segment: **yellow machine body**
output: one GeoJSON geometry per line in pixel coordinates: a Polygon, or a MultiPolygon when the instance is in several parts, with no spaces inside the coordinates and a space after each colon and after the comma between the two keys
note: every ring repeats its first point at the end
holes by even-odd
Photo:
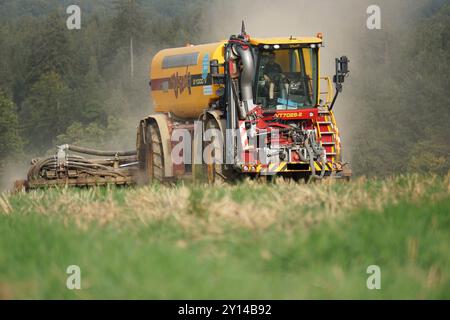
{"type": "MultiPolygon", "coordinates": [[[[190,119],[198,118],[204,110],[208,108],[210,104],[219,99],[217,92],[221,85],[212,83],[212,79],[209,69],[211,60],[217,60],[220,65],[224,62],[224,46],[227,41],[200,45],[189,45],[184,47],[165,49],[158,52],[154,57],[151,64],[150,74],[151,84],[151,94],[153,99],[155,112],[170,113],[179,118],[190,119]]],[[[322,42],[322,39],[313,37],[306,37],[292,38],[286,38],[250,39],[251,45],[256,46],[263,44],[271,45],[280,44],[288,44],[294,46],[304,44],[317,44],[322,42]]],[[[218,72],[223,73],[223,68],[220,68],[218,72]]]]}
{"type": "Polygon", "coordinates": [[[154,104],[154,111],[167,113],[169,112],[178,117],[191,119],[196,118],[213,102],[219,98],[216,93],[219,85],[213,85],[211,75],[209,74],[210,60],[217,59],[219,63],[224,63],[224,42],[168,49],[157,52],[152,61],[150,74],[151,84],[151,92],[154,104]]]}

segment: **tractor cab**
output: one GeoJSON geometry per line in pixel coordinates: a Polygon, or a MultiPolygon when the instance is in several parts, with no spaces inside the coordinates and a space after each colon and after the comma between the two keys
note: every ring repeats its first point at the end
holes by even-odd
{"type": "Polygon", "coordinates": [[[291,110],[311,108],[318,105],[319,67],[319,49],[321,45],[321,39],[317,38],[302,39],[298,40],[291,37],[290,39],[264,39],[263,43],[256,40],[252,40],[258,44],[255,46],[256,68],[253,91],[255,96],[254,99],[257,105],[261,105],[265,110],[291,110]]]}

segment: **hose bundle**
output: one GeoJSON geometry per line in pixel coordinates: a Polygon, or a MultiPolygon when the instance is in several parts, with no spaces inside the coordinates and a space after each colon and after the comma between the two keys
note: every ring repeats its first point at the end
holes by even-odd
{"type": "Polygon", "coordinates": [[[41,159],[32,160],[32,165],[28,172],[28,181],[32,181],[38,179],[65,178],[69,178],[69,171],[75,172],[75,175],[82,175],[96,177],[110,177],[115,178],[128,176],[121,167],[137,165],[136,151],[105,151],[87,148],[71,145],[64,145],[57,148],[59,149],[58,154],[41,159]],[[67,150],[89,155],[96,156],[111,157],[109,158],[98,158],[90,159],[77,155],[71,155],[67,154],[67,150]]]}

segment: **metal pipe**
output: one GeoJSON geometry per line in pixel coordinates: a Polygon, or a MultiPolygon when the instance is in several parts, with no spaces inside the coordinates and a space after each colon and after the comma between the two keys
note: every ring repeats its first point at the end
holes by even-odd
{"type": "Polygon", "coordinates": [[[88,148],[71,145],[67,145],[67,149],[73,151],[86,154],[98,156],[129,156],[136,155],[136,150],[128,151],[105,151],[88,148]]]}
{"type": "Polygon", "coordinates": [[[231,50],[231,46],[227,46],[226,51],[225,70],[226,78],[227,100],[228,104],[227,115],[227,125],[230,130],[226,132],[226,136],[227,140],[226,146],[227,162],[232,160],[235,164],[236,150],[236,142],[235,131],[237,127],[236,103],[230,71],[229,65],[232,53],[231,50]]]}
{"type": "Polygon", "coordinates": [[[240,45],[235,45],[235,49],[237,53],[240,57],[243,68],[240,79],[241,91],[243,106],[240,107],[240,118],[245,120],[246,114],[254,108],[253,99],[253,82],[255,71],[255,67],[251,50],[247,47],[245,48],[240,45]]]}

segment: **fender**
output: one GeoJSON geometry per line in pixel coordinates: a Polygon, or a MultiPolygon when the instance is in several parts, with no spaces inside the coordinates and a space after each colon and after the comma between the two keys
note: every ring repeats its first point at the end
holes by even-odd
{"type": "Polygon", "coordinates": [[[195,164],[192,169],[193,171],[193,176],[196,177],[197,175],[197,171],[202,172],[201,165],[203,162],[202,156],[203,156],[202,150],[204,123],[208,117],[213,118],[219,124],[219,128],[224,136],[225,134],[225,129],[226,125],[225,122],[226,120],[222,118],[223,112],[219,110],[204,110],[204,111],[201,117],[203,124],[201,127],[201,132],[197,133],[197,135],[194,131],[194,139],[192,144],[193,150],[193,163],[195,164]],[[196,141],[197,138],[201,141],[196,141]]]}
{"type": "MultiPolygon", "coordinates": [[[[164,177],[173,177],[173,165],[171,157],[171,146],[169,130],[169,123],[170,119],[164,114],[152,114],[141,120],[141,126],[138,130],[138,135],[141,136],[142,125],[148,125],[149,122],[153,121],[157,124],[160,134],[163,148],[164,168],[164,177]]],[[[139,147],[139,142],[137,142],[137,147],[139,147]]],[[[138,150],[139,155],[139,149],[138,150]]]]}
{"type": "Polygon", "coordinates": [[[223,111],[217,110],[206,110],[203,117],[204,121],[209,116],[215,119],[216,121],[219,125],[219,127],[222,133],[225,134],[225,121],[226,121],[223,117],[223,111]]]}
{"type": "Polygon", "coordinates": [[[226,151],[225,153],[226,145],[226,120],[223,116],[223,111],[217,110],[205,110],[203,117],[204,124],[208,117],[213,119],[218,123],[220,132],[222,133],[222,137],[223,145],[224,149],[222,150],[223,152],[223,159],[226,159],[226,151]]]}

